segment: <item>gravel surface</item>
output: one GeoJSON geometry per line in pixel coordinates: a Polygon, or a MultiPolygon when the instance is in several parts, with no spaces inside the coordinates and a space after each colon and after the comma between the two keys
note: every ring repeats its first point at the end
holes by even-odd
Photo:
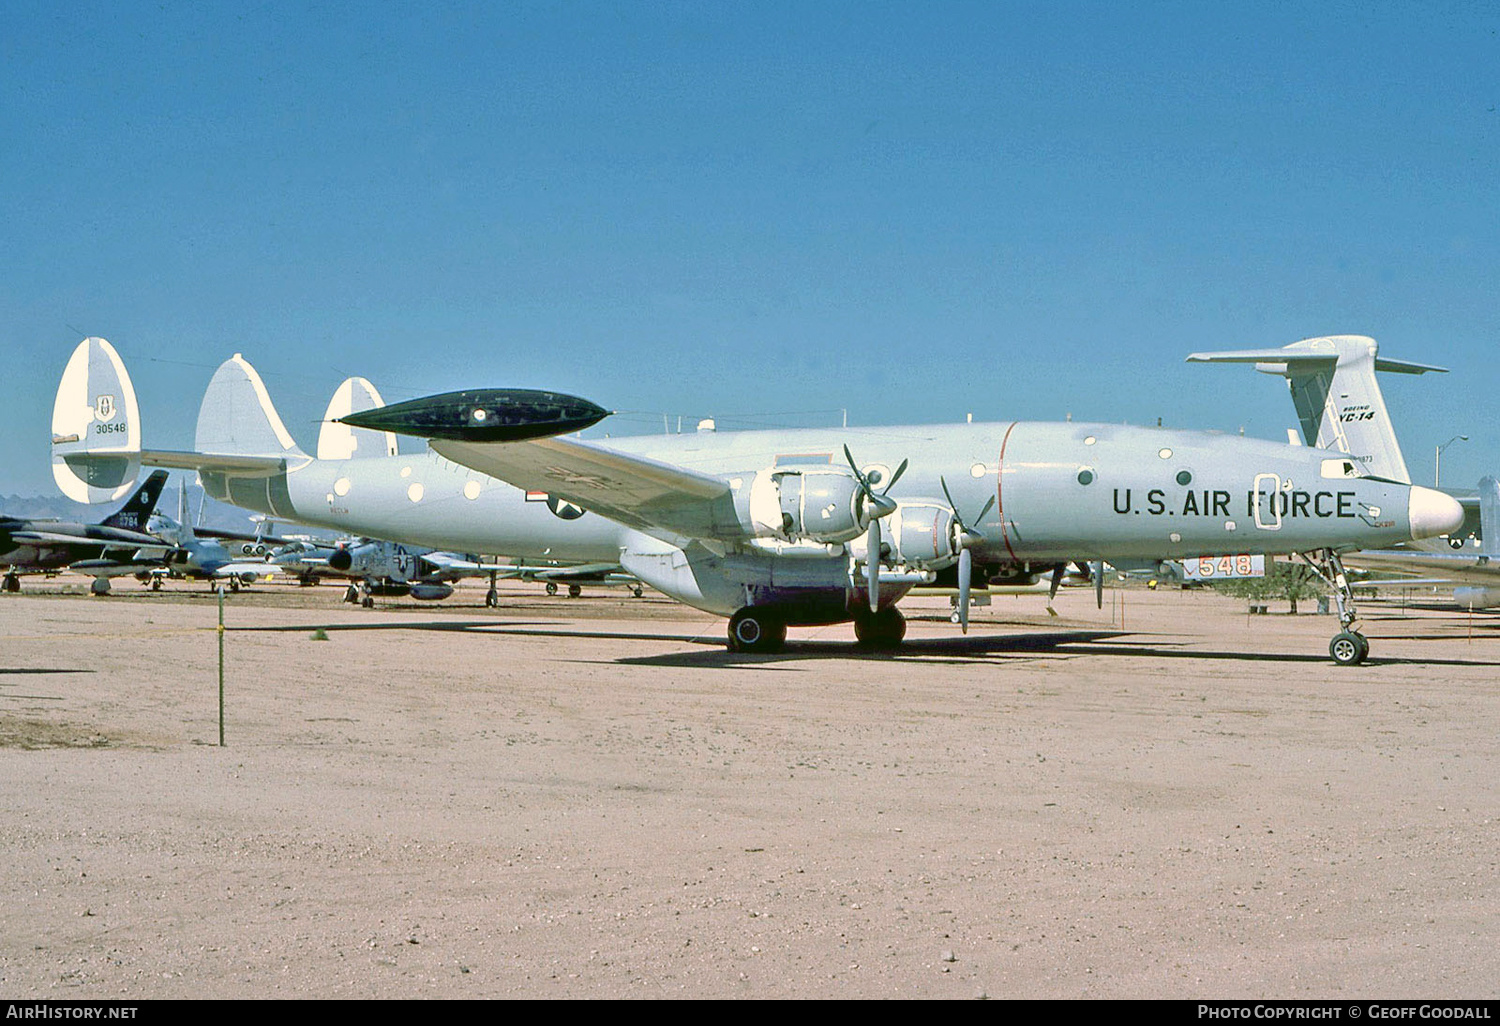
{"type": "Polygon", "coordinates": [[[0,997],[19,998],[393,997],[1494,998],[1500,993],[1500,618],[1370,605],[1371,664],[1339,669],[1325,655],[1336,623],[1328,616],[1246,616],[1244,604],[1204,593],[1160,592],[1062,593],[1053,618],[1038,595],[996,597],[962,638],[939,598],[908,600],[909,644],[900,655],[859,655],[848,626],[794,630],[782,656],[729,655],[720,620],[617,589],[546,599],[537,586],[507,585],[495,611],[470,587],[441,605],[344,606],[337,589],[263,585],[226,603],[226,747],[218,747],[216,601],[197,587],[150,593],[128,581],[102,600],[27,580],[22,595],[0,595],[0,896],[0,997]]]}

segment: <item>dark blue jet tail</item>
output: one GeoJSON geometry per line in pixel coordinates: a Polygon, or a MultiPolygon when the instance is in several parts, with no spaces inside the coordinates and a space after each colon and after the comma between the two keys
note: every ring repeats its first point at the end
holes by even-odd
{"type": "Polygon", "coordinates": [[[157,504],[159,496],[168,477],[167,470],[158,470],[153,472],[118,511],[101,521],[101,525],[135,531],[144,532],[148,521],[157,504]]]}

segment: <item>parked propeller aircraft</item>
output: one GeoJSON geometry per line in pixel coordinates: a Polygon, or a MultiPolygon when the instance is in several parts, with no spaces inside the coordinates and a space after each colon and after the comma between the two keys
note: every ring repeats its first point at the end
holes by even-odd
{"type": "MultiPolygon", "coordinates": [[[[1339,552],[1441,534],[1462,522],[1462,507],[1441,492],[1366,474],[1344,453],[1208,433],[1099,424],[1011,422],[856,429],[723,432],[592,441],[563,437],[600,421],[608,412],[587,400],[559,393],[480,388],[343,414],[334,429],[347,432],[353,458],[317,459],[301,450],[286,431],[254,369],[237,354],[219,368],[203,397],[194,452],[142,451],[126,457],[157,465],[195,468],[214,497],[295,520],[446,548],[618,563],[645,583],[690,605],[728,617],[730,647],[750,652],[777,649],[788,626],[853,621],[858,638],[871,645],[897,644],[906,627],[896,603],[910,588],[957,563],[964,621],[973,564],[1061,572],[1069,562],[1165,560],[1230,552],[1303,554],[1337,592],[1342,629],[1329,647],[1336,662],[1362,662],[1369,645],[1357,630],[1339,552]],[[398,431],[431,440],[429,454],[392,456],[382,442],[398,431]]],[[[53,444],[57,474],[101,473],[86,442],[53,444]]],[[[64,381],[72,402],[90,401],[89,381],[64,381]]]]}
{"type": "MultiPolygon", "coordinates": [[[[1307,444],[1347,452],[1357,460],[1368,474],[1410,483],[1410,476],[1378,382],[1377,372],[1421,373],[1444,372],[1443,368],[1380,358],[1375,340],[1364,336],[1333,336],[1304,340],[1281,349],[1192,354],[1189,361],[1254,363],[1258,371],[1286,377],[1307,444]]],[[[1466,512],[1465,522],[1443,537],[1413,541],[1391,549],[1368,549],[1351,555],[1348,562],[1360,568],[1440,575],[1437,580],[1460,584],[1453,591],[1454,601],[1462,608],[1500,607],[1500,482],[1492,475],[1481,480],[1476,495],[1457,497],[1466,512]]],[[[1362,581],[1362,586],[1407,586],[1412,580],[1362,581]]]]}
{"type": "Polygon", "coordinates": [[[120,509],[97,524],[0,517],[0,564],[7,568],[0,586],[7,592],[20,591],[20,575],[34,573],[55,574],[82,560],[105,557],[112,552],[127,553],[164,552],[167,546],[144,530],[167,477],[163,470],[152,473],[120,509]]]}

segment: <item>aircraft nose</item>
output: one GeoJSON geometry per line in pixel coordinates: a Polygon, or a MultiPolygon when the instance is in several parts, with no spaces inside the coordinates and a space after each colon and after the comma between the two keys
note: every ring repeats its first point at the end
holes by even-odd
{"type": "Polygon", "coordinates": [[[1409,507],[1410,532],[1413,539],[1420,539],[1449,533],[1459,528],[1465,520],[1463,506],[1444,492],[1415,485],[1410,488],[1409,507]]]}

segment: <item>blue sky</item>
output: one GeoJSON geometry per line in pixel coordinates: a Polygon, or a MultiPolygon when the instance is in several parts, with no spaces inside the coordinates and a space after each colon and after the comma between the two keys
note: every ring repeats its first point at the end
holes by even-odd
{"type": "Polygon", "coordinates": [[[1500,15],[1496,4],[694,3],[261,4],[8,3],[0,6],[0,419],[0,493],[52,494],[47,442],[53,391],[69,352],[86,333],[110,338],[132,370],[150,447],[189,447],[202,388],[221,359],[240,351],[261,371],[291,431],[309,448],[328,395],[350,373],[370,377],[389,401],[476,384],[566,389],[625,412],[609,429],[630,434],[713,415],[722,425],[884,423],[977,419],[1084,419],[1218,429],[1279,438],[1294,420],[1282,385],[1243,368],[1185,366],[1190,350],[1279,345],[1322,333],[1372,334],[1388,356],[1449,366],[1451,375],[1387,379],[1384,389],[1416,480],[1431,480],[1433,446],[1464,433],[1443,455],[1444,482],[1465,487],[1500,467],[1500,15]]]}

